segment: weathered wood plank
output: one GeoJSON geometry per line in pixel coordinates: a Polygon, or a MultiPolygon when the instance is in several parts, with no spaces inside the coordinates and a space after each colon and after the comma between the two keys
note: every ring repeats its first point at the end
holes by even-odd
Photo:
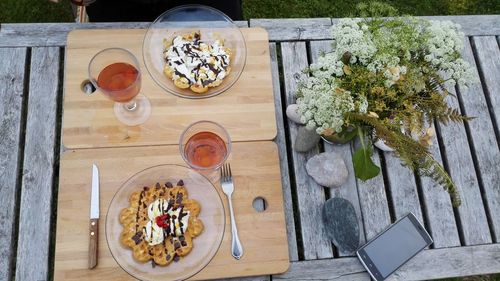
{"type": "MultiPolygon", "coordinates": [[[[424,280],[464,276],[489,274],[498,272],[500,269],[500,259],[498,254],[500,251],[500,244],[485,245],[426,250],[420,253],[399,269],[390,277],[386,280],[402,280],[406,281],[415,280],[424,280]]],[[[291,263],[290,269],[286,273],[279,275],[273,275],[273,280],[365,280],[369,280],[368,275],[360,263],[357,258],[340,258],[338,259],[328,259],[316,261],[301,261],[291,263]]]]}
{"type": "Polygon", "coordinates": [[[45,280],[48,275],[48,259],[51,228],[50,228],[52,197],[53,177],[55,156],[57,101],[59,76],[59,48],[54,47],[50,48],[33,48],[32,52],[26,132],[26,143],[24,153],[24,163],[22,181],[22,191],[20,205],[19,233],[17,253],[16,280],[45,280]]]}
{"type": "Polygon", "coordinates": [[[500,127],[500,95],[499,97],[500,89],[500,53],[499,44],[493,36],[489,37],[481,37],[472,37],[471,41],[476,53],[478,60],[478,66],[481,71],[484,84],[483,88],[485,91],[486,98],[489,103],[489,109],[494,126],[496,126],[496,136],[499,148],[500,146],[500,133],[499,135],[500,127]]]}
{"type": "Polygon", "coordinates": [[[461,25],[461,30],[466,36],[481,35],[481,36],[488,35],[496,35],[500,34],[500,15],[469,15],[465,16],[425,16],[421,18],[432,20],[448,20],[452,21],[461,25]]]}
{"type": "MultiPolygon", "coordinates": [[[[434,242],[432,246],[435,248],[439,248],[460,246],[460,240],[456,223],[453,209],[449,193],[431,179],[427,177],[420,177],[421,189],[423,203],[425,210],[426,225],[432,237],[434,242]]],[[[429,147],[429,151],[433,156],[435,160],[442,164],[442,160],[436,135],[433,138],[433,145],[429,147]]]]}
{"type": "MultiPolygon", "coordinates": [[[[66,37],[68,32],[74,29],[105,28],[147,28],[150,23],[144,22],[137,23],[87,23],[83,24],[75,23],[11,24],[2,24],[0,30],[0,46],[64,46],[66,42],[66,37]]],[[[266,28],[270,34],[270,40],[275,41],[300,40],[311,40],[332,39],[329,29],[332,23],[336,23],[338,19],[321,18],[319,19],[250,19],[250,27],[259,26],[266,28]]],[[[462,25],[462,29],[466,35],[496,35],[500,34],[500,15],[481,15],[479,16],[433,16],[424,18],[440,20],[451,20],[462,25]]],[[[240,27],[249,25],[246,21],[236,22],[240,27]]]]}
{"type": "MultiPolygon", "coordinates": [[[[491,243],[491,236],[482,200],[478,182],[464,125],[460,123],[451,123],[446,126],[439,123],[437,127],[441,137],[450,175],[456,184],[462,200],[462,204],[457,208],[460,220],[459,229],[463,235],[465,245],[473,245],[491,243]]],[[[459,108],[458,100],[452,96],[448,96],[446,99],[449,105],[453,108],[459,108]]],[[[449,92],[456,96],[455,90],[449,92]]]]}
{"type": "Polygon", "coordinates": [[[415,280],[423,280],[470,276],[473,275],[482,275],[500,272],[500,244],[483,245],[426,250],[416,256],[396,272],[387,280],[402,280],[406,281],[415,280]]]}
{"type": "MultiPolygon", "coordinates": [[[[142,29],[147,28],[152,23],[146,22],[124,22],[120,23],[43,23],[9,24],[0,24],[0,47],[27,46],[65,46],[68,32],[75,29],[142,29]]],[[[237,21],[236,25],[240,27],[248,27],[248,21],[237,21]]]]}
{"type": "MultiPolygon", "coordinates": [[[[467,90],[460,88],[458,94],[464,109],[464,114],[477,117],[466,124],[470,130],[469,135],[474,152],[477,171],[480,176],[480,182],[486,198],[486,209],[489,214],[491,224],[493,228],[494,239],[495,243],[500,241],[500,152],[490,116],[488,112],[488,107],[481,85],[478,83],[467,90]]],[[[466,42],[463,56],[471,65],[475,66],[472,49],[468,41],[466,42]]],[[[497,83],[500,76],[500,71],[496,77],[497,83]]],[[[498,91],[493,93],[498,96],[498,91]]]]}
{"type": "MultiPolygon", "coordinates": [[[[325,195],[324,188],[318,185],[306,172],[305,165],[308,159],[318,153],[317,148],[307,153],[298,153],[294,151],[292,153],[297,198],[300,215],[300,228],[305,260],[324,258],[329,258],[333,256],[331,243],[326,237],[321,215],[321,209],[325,200],[325,195]]],[[[294,103],[297,83],[304,74],[302,70],[308,66],[306,46],[303,42],[290,43],[286,42],[281,45],[283,67],[286,97],[286,105],[294,103]]],[[[293,148],[298,127],[294,122],[288,121],[289,134],[293,148]]]]}
{"type": "Polygon", "coordinates": [[[24,82],[24,78],[26,55],[26,48],[0,48],[0,60],[3,64],[0,68],[0,145],[0,226],[0,268],[0,280],[9,280],[12,272],[12,267],[13,245],[15,237],[15,217],[16,189],[19,164],[19,151],[21,128],[24,82]]]}
{"type": "Polygon", "coordinates": [[[331,23],[331,18],[313,18],[311,19],[250,19],[250,27],[264,27],[269,33],[269,41],[284,41],[303,40],[326,39],[331,39],[330,31],[331,23]]]}
{"type": "MultiPolygon", "coordinates": [[[[466,36],[481,35],[496,35],[500,34],[500,15],[467,15],[463,16],[423,16],[417,18],[422,18],[430,20],[447,20],[452,21],[461,25],[461,30],[466,36]]],[[[339,19],[332,19],[333,24],[337,23],[339,19]]]]}
{"type": "MultiPolygon", "coordinates": [[[[358,193],[363,220],[366,239],[369,240],[375,236],[391,224],[391,220],[385,188],[382,170],[379,175],[369,180],[365,181],[356,178],[358,189],[358,193]]],[[[372,158],[373,162],[378,166],[381,167],[380,158],[377,150],[374,147],[374,152],[372,158]]],[[[360,141],[356,138],[353,145],[353,151],[361,147],[360,141]]]]}
{"type": "Polygon", "coordinates": [[[420,222],[424,222],[417,189],[417,185],[415,179],[414,172],[401,164],[401,160],[392,152],[383,152],[385,161],[384,162],[384,168],[387,175],[387,180],[389,185],[389,189],[395,217],[397,219],[402,217],[409,212],[412,212],[420,222]]]}
{"type": "MultiPolygon", "coordinates": [[[[330,189],[330,198],[339,197],[349,200],[353,205],[358,219],[360,230],[360,245],[365,243],[364,227],[363,227],[361,211],[353,167],[351,145],[349,144],[340,145],[323,142],[325,152],[335,152],[342,156],[346,164],[349,173],[347,181],[341,188],[330,189]]],[[[312,62],[315,62],[320,54],[331,51],[332,40],[322,41],[310,41],[310,49],[312,62]]],[[[339,250],[338,255],[342,257],[345,256],[352,256],[356,254],[353,252],[344,252],[339,250]]]]}
{"type": "Polygon", "coordinates": [[[273,89],[276,113],[277,131],[277,136],[275,140],[279,150],[280,166],[282,177],[282,183],[284,204],[289,248],[289,253],[290,261],[298,261],[298,255],[296,233],[294,217],[294,211],[291,192],[290,176],[289,171],[287,150],[283,111],[281,97],[279,71],[276,46],[276,43],[270,43],[271,69],[273,80],[273,89]]]}
{"type": "Polygon", "coordinates": [[[273,275],[273,280],[292,280],[296,281],[303,280],[343,280],[348,281],[353,280],[371,280],[368,274],[357,258],[349,257],[348,258],[328,259],[312,261],[306,261],[292,262],[288,271],[280,275],[273,275]]]}

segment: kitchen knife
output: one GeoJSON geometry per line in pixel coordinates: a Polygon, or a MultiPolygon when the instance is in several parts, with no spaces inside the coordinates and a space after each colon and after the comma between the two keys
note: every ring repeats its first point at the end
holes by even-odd
{"type": "Polygon", "coordinates": [[[89,269],[94,268],[97,264],[98,237],[98,232],[99,210],[99,172],[97,166],[93,163],[92,176],[92,182],[91,199],[90,212],[89,241],[89,269]]]}

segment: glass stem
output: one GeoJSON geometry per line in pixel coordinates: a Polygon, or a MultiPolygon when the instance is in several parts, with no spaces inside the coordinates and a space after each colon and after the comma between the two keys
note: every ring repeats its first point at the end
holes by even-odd
{"type": "Polygon", "coordinates": [[[135,100],[136,99],[134,99],[126,103],[124,103],[124,105],[125,109],[129,111],[133,111],[137,108],[137,104],[135,100]]]}

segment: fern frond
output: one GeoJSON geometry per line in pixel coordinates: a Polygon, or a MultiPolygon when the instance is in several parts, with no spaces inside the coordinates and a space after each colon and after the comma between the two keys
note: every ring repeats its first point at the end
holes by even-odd
{"type": "Polygon", "coordinates": [[[443,166],[438,163],[431,154],[427,154],[425,158],[421,162],[418,168],[417,172],[422,176],[427,176],[440,185],[450,194],[452,201],[453,206],[457,207],[461,204],[461,200],[460,195],[455,184],[449,175],[446,171],[443,166]]]}
{"type": "Polygon", "coordinates": [[[396,154],[402,161],[404,165],[422,175],[430,177],[434,181],[448,191],[451,197],[454,206],[460,206],[460,196],[456,186],[451,178],[443,167],[436,161],[428,150],[418,142],[401,132],[401,128],[392,124],[386,124],[380,119],[363,114],[355,113],[346,113],[346,117],[353,123],[357,122],[372,127],[375,131],[378,138],[383,139],[386,144],[394,149],[396,154]]]}
{"type": "Polygon", "coordinates": [[[448,108],[447,107],[444,111],[433,114],[433,117],[438,121],[446,125],[451,121],[456,122],[460,122],[472,120],[475,117],[470,117],[464,116],[460,113],[458,109],[448,108]]]}

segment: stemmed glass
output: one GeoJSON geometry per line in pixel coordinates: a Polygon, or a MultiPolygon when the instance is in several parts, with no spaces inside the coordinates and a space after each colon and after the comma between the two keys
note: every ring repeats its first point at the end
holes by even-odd
{"type": "Polygon", "coordinates": [[[130,51],[120,48],[108,48],[97,53],[91,60],[88,67],[89,78],[92,84],[111,100],[115,101],[114,108],[115,115],[119,121],[129,126],[134,126],[142,124],[148,119],[151,113],[151,105],[149,99],[142,94],[139,94],[141,86],[141,77],[140,66],[138,60],[130,51]]]}
{"type": "Polygon", "coordinates": [[[225,128],[215,122],[202,120],[194,123],[190,125],[185,129],[180,138],[179,145],[180,153],[185,162],[192,168],[203,174],[213,181],[218,180],[218,170],[221,166],[229,157],[231,150],[231,140],[229,135],[225,128]]]}

